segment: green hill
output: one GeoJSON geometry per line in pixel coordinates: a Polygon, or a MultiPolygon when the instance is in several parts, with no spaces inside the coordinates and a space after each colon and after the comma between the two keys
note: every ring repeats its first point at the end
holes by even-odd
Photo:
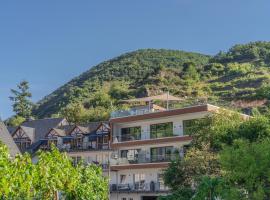
{"type": "Polygon", "coordinates": [[[270,42],[255,42],[243,45],[236,45],[226,52],[221,52],[214,56],[210,56],[201,54],[174,50],[157,49],[145,49],[127,53],[113,59],[104,62],[94,67],[72,80],[38,102],[34,112],[37,117],[48,117],[54,114],[59,113],[67,106],[75,103],[80,104],[87,110],[98,108],[103,109],[109,109],[119,106],[118,100],[131,97],[140,97],[148,95],[157,94],[167,91],[174,95],[187,98],[182,104],[188,104],[200,101],[205,101],[230,106],[234,101],[235,105],[241,100],[241,104],[263,99],[268,97],[268,86],[270,79],[270,42]]]}

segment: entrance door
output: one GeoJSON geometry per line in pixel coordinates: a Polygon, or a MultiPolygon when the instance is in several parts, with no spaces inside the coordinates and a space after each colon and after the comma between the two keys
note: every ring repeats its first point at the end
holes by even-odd
{"type": "Polygon", "coordinates": [[[157,200],[157,196],[144,196],[143,195],[142,200],[157,200]]]}

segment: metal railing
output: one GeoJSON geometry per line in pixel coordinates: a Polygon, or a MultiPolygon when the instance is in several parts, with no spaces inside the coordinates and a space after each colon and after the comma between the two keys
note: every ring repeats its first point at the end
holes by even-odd
{"type": "MultiPolygon", "coordinates": [[[[72,145],[71,143],[61,144],[57,144],[56,146],[59,150],[60,151],[68,152],[85,151],[105,150],[109,150],[109,144],[97,144],[93,146],[92,146],[90,142],[81,142],[83,143],[79,143],[76,145],[72,145]]],[[[41,148],[41,149],[45,150],[49,150],[52,148],[48,145],[43,145],[41,148]]]]}
{"type": "MultiPolygon", "coordinates": [[[[141,134],[137,136],[135,135],[125,135],[117,134],[117,136],[113,136],[113,143],[123,142],[130,141],[140,140],[153,139],[158,139],[172,137],[177,137],[181,135],[177,135],[175,134],[169,135],[165,133],[163,137],[151,137],[151,135],[148,131],[148,133],[144,133],[143,135],[141,134]],[[149,137],[146,137],[147,136],[149,137]]],[[[184,136],[183,134],[182,136],[184,136]]]]}
{"type": "Polygon", "coordinates": [[[156,110],[152,109],[130,109],[126,110],[122,110],[114,111],[111,113],[111,118],[117,118],[130,116],[141,115],[154,112],[158,112],[156,110]]]}
{"type": "Polygon", "coordinates": [[[125,134],[127,135],[121,135],[113,137],[113,141],[116,142],[123,142],[128,141],[141,140],[141,134],[135,135],[129,134],[125,134]]]}
{"type": "Polygon", "coordinates": [[[178,158],[182,158],[181,157],[180,153],[174,154],[156,155],[147,156],[146,153],[140,153],[138,154],[133,156],[129,156],[126,158],[112,158],[111,161],[111,165],[119,165],[136,164],[150,163],[165,162],[169,162],[178,158]]]}
{"type": "Polygon", "coordinates": [[[113,192],[140,192],[138,191],[145,192],[168,192],[171,190],[162,183],[152,181],[148,183],[141,182],[125,184],[111,184],[110,187],[110,191],[113,192]]]}

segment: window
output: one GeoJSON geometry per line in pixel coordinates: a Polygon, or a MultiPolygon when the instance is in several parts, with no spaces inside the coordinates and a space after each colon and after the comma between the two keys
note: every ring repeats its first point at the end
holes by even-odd
{"type": "Polygon", "coordinates": [[[124,197],[123,199],[122,197],[122,200],[126,200],[128,199],[124,197]]]}
{"type": "Polygon", "coordinates": [[[54,144],[56,147],[57,145],[57,139],[49,139],[48,142],[48,147],[50,147],[54,144]]]}
{"type": "Polygon", "coordinates": [[[120,184],[125,184],[126,180],[126,175],[120,175],[120,184]]]}
{"type": "Polygon", "coordinates": [[[120,152],[121,156],[121,158],[127,158],[127,156],[128,150],[121,150],[121,154],[120,152]]]}
{"type": "Polygon", "coordinates": [[[141,139],[141,127],[129,127],[127,128],[122,128],[121,131],[121,141],[139,140],[141,139]]]}
{"type": "Polygon", "coordinates": [[[167,122],[169,123],[154,124],[150,125],[150,134],[151,138],[155,138],[168,137],[173,136],[173,122],[167,122]]]}
{"type": "Polygon", "coordinates": [[[159,189],[158,187],[159,190],[164,190],[165,189],[164,176],[163,174],[158,174],[158,178],[157,183],[158,181],[158,185],[159,189]]]}
{"type": "Polygon", "coordinates": [[[71,148],[73,149],[77,149],[80,148],[78,149],[82,148],[83,144],[83,139],[80,135],[79,137],[76,137],[72,138],[71,143],[71,148]]]}
{"type": "Polygon", "coordinates": [[[134,174],[134,179],[135,189],[137,190],[141,190],[145,189],[145,174],[134,174]]]}
{"type": "Polygon", "coordinates": [[[121,158],[126,158],[129,162],[129,163],[133,164],[131,163],[137,163],[139,160],[139,154],[141,150],[139,149],[132,149],[128,150],[121,150],[120,153],[121,158]]]}
{"type": "Polygon", "coordinates": [[[108,143],[108,136],[106,134],[103,138],[103,143],[106,144],[108,143]]]}
{"type": "Polygon", "coordinates": [[[186,135],[190,135],[192,131],[192,128],[198,120],[199,119],[191,119],[189,120],[183,120],[183,134],[186,135]]]}
{"type": "Polygon", "coordinates": [[[171,146],[167,147],[163,147],[151,148],[151,162],[161,162],[165,161],[166,162],[171,160],[172,159],[173,151],[173,147],[171,146]]]}
{"type": "Polygon", "coordinates": [[[21,151],[25,151],[29,146],[30,148],[31,142],[32,141],[28,138],[24,137],[22,138],[15,138],[14,140],[17,145],[21,151]]]}
{"type": "Polygon", "coordinates": [[[96,146],[96,141],[91,141],[89,142],[90,144],[90,148],[95,149],[97,145],[96,146]]]}

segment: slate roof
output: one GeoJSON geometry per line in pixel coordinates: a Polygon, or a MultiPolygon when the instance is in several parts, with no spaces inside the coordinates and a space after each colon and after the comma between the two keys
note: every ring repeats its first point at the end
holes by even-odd
{"type": "Polygon", "coordinates": [[[34,142],[41,140],[39,139],[44,139],[46,135],[50,130],[50,129],[58,127],[60,124],[64,119],[65,118],[48,118],[46,119],[42,119],[27,121],[23,123],[22,124],[21,126],[34,128],[35,129],[35,133],[34,142]]]}
{"type": "Polygon", "coordinates": [[[7,145],[10,154],[13,158],[16,154],[20,154],[20,152],[17,146],[13,140],[9,132],[4,123],[0,121],[0,141],[6,145],[7,145]]]}
{"type": "Polygon", "coordinates": [[[89,122],[89,123],[81,125],[67,125],[56,128],[51,128],[46,135],[53,129],[53,130],[57,132],[58,136],[62,136],[62,137],[70,135],[70,134],[74,129],[74,128],[78,127],[84,134],[87,134],[92,133],[97,130],[98,127],[102,124],[103,124],[107,127],[109,127],[108,124],[108,122],[89,122]]]}
{"type": "Polygon", "coordinates": [[[9,132],[11,135],[16,131],[18,127],[17,126],[13,127],[9,126],[7,128],[9,132]]]}

